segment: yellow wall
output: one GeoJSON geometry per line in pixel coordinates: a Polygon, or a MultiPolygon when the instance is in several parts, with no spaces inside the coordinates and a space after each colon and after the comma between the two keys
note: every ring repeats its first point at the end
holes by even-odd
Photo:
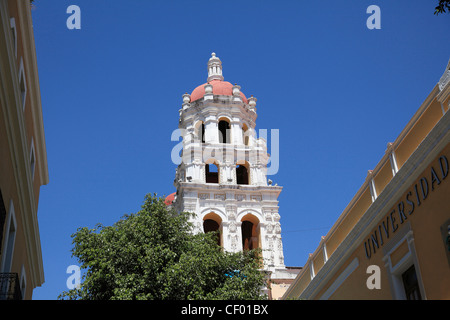
{"type": "MultiPolygon", "coordinates": [[[[327,290],[353,260],[359,264],[329,298],[334,299],[393,299],[390,288],[392,282],[388,276],[382,256],[387,254],[386,244],[391,240],[378,238],[384,233],[381,227],[393,210],[397,210],[395,223],[399,225],[396,233],[404,224],[413,229],[414,247],[414,255],[419,262],[420,267],[415,271],[425,274],[421,277],[427,299],[448,299],[450,290],[444,290],[450,287],[449,272],[450,263],[447,259],[440,229],[445,220],[450,218],[448,194],[450,196],[450,178],[442,179],[439,185],[435,181],[433,190],[431,190],[431,166],[440,177],[439,155],[437,156],[421,174],[415,172],[417,179],[398,200],[392,208],[381,208],[386,216],[375,225],[374,230],[361,230],[367,234],[366,245],[379,245],[368,260],[365,252],[364,241],[337,270],[322,259],[324,246],[329,260],[373,203],[370,187],[372,179],[376,190],[377,197],[380,197],[387,186],[391,183],[394,176],[391,164],[391,152],[396,161],[398,172],[445,114],[450,96],[450,87],[440,90],[437,84],[394,142],[389,144],[386,153],[357,192],[352,200],[314,252],[285,295],[286,299],[299,297],[305,289],[310,289],[306,295],[311,294],[311,290],[317,290],[311,298],[318,298],[325,293],[330,294],[327,290]],[[380,266],[382,275],[381,281],[383,290],[368,290],[365,283],[370,274],[366,273],[367,267],[375,264],[380,266]],[[416,199],[414,211],[410,216],[415,188],[423,176],[427,177],[430,189],[427,197],[419,206],[416,199]],[[315,274],[318,274],[323,266],[327,266],[327,272],[333,273],[333,278],[326,283],[312,282],[308,267],[313,263],[315,274]],[[399,216],[399,206],[406,214],[399,216]],[[375,242],[370,242],[373,235],[375,242]]],[[[405,245],[393,250],[391,247],[388,255],[392,264],[399,261],[412,249],[405,245]]],[[[441,151],[450,161],[450,148],[447,144],[441,151]]],[[[398,267],[396,272],[403,271],[398,267]]],[[[400,184],[397,188],[404,188],[400,184]]]]}
{"type": "MultiPolygon", "coordinates": [[[[14,18],[16,31],[17,55],[15,55],[11,39],[5,35],[12,34],[9,28],[2,33],[0,63],[3,70],[2,96],[3,106],[0,102],[0,187],[8,216],[11,207],[10,203],[13,202],[16,225],[16,233],[11,267],[10,272],[17,273],[20,279],[24,270],[26,282],[25,299],[31,299],[34,287],[41,284],[34,282],[44,280],[39,276],[43,268],[38,264],[41,259],[40,246],[35,236],[40,233],[33,222],[37,211],[40,188],[42,182],[39,167],[47,166],[37,152],[45,152],[45,146],[38,145],[39,141],[36,137],[40,132],[38,114],[41,110],[40,101],[37,97],[38,83],[37,75],[33,71],[35,60],[33,60],[34,46],[33,36],[29,34],[30,26],[30,7],[29,2],[9,0],[3,4],[7,11],[5,15],[8,21],[5,25],[9,26],[9,19],[14,18]],[[14,88],[14,83],[18,84],[17,76],[19,72],[21,60],[22,61],[25,75],[26,90],[25,108],[22,107],[18,93],[14,88]],[[30,152],[32,139],[34,145],[35,163],[34,176],[30,181],[27,175],[30,171],[30,152]],[[10,67],[9,57],[13,57],[13,63],[10,67]],[[12,112],[17,110],[21,112],[12,112]]],[[[4,245],[7,234],[6,221],[3,231],[2,247],[4,245]]]]}
{"type": "Polygon", "coordinates": [[[388,158],[377,174],[374,180],[375,184],[375,188],[377,192],[378,196],[392,178],[393,176],[392,170],[391,163],[388,158]]]}
{"type": "Polygon", "coordinates": [[[409,157],[414,151],[420,143],[439,120],[442,116],[442,110],[439,102],[435,99],[430,105],[422,114],[420,117],[395,151],[399,168],[404,164],[409,157]]]}
{"type": "MultiPolygon", "coordinates": [[[[413,234],[413,244],[418,260],[418,266],[416,266],[416,274],[420,268],[420,274],[427,299],[450,299],[450,266],[447,259],[445,247],[439,227],[450,218],[449,204],[450,186],[450,173],[443,180],[439,159],[444,154],[450,163],[450,144],[448,144],[424,171],[420,173],[415,181],[397,201],[395,205],[387,210],[384,218],[377,222],[377,226],[371,230],[366,230],[368,240],[373,233],[377,232],[380,247],[371,252],[370,258],[367,258],[363,242],[358,247],[315,298],[319,298],[345,269],[350,262],[357,257],[359,265],[338,288],[330,298],[335,299],[393,299],[388,279],[389,275],[383,259],[383,251],[401,230],[409,221],[413,234]],[[381,289],[367,289],[366,282],[370,274],[366,273],[368,265],[376,265],[380,267],[381,274],[381,289]],[[384,237],[382,246],[380,243],[378,226],[382,225],[383,220],[389,223],[389,238],[386,237],[383,229],[381,229],[384,237]],[[423,176],[427,179],[429,188],[428,194],[424,201],[420,189],[420,180],[423,176]],[[435,171],[440,181],[439,185],[435,181],[433,191],[431,181],[431,167],[435,171]],[[394,211],[395,225],[397,229],[393,233],[390,215],[394,211]],[[419,188],[420,206],[415,197],[415,188],[416,184],[419,188]],[[399,214],[399,203],[405,214],[402,224],[399,214]],[[414,207],[406,202],[406,198],[414,203],[414,207]]],[[[392,264],[396,265],[409,250],[406,242],[402,242],[390,255],[392,264]]]]}
{"type": "Polygon", "coordinates": [[[368,187],[363,190],[362,194],[352,207],[342,218],[342,220],[331,235],[329,235],[326,243],[328,256],[330,256],[340,244],[347,235],[372,203],[370,191],[368,187]]]}

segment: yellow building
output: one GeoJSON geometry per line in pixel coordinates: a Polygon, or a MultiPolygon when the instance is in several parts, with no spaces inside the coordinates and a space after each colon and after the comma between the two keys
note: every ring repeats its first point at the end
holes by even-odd
{"type": "Polygon", "coordinates": [[[31,299],[34,288],[44,283],[44,275],[40,239],[37,215],[40,186],[48,183],[48,174],[40,94],[30,1],[0,0],[0,299],[31,299]]]}
{"type": "Polygon", "coordinates": [[[369,171],[366,179],[349,204],[309,258],[299,274],[282,299],[450,299],[450,138],[450,61],[442,77],[395,141],[388,144],[386,152],[374,169],[369,171]]]}

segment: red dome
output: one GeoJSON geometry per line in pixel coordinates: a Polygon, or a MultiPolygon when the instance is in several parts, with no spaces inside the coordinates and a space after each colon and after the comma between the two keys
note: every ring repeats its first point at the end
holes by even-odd
{"type": "MultiPolygon", "coordinates": [[[[232,96],[232,89],[233,85],[229,82],[220,80],[213,80],[209,82],[213,87],[213,94],[216,95],[221,95],[232,96]]],[[[205,91],[204,86],[208,83],[205,83],[195,88],[191,94],[191,102],[195,101],[204,97],[205,91]]],[[[246,98],[244,94],[240,92],[241,97],[244,102],[244,103],[248,103],[246,98]]]]}
{"type": "Polygon", "coordinates": [[[169,195],[165,198],[165,204],[168,206],[172,204],[174,200],[176,193],[176,192],[169,195]]]}

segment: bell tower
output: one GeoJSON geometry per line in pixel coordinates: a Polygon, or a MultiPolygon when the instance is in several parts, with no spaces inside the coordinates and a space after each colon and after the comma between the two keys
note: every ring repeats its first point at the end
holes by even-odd
{"type": "Polygon", "coordinates": [[[268,158],[266,141],[256,136],[256,97],[246,98],[239,85],[224,81],[221,60],[213,53],[207,64],[208,77],[207,82],[195,88],[191,94],[184,94],[180,113],[179,126],[183,138],[182,160],[177,169],[174,184],[177,190],[173,205],[178,212],[187,211],[196,213],[194,222],[196,232],[220,231],[218,242],[226,251],[233,252],[256,248],[262,249],[265,270],[270,271],[272,275],[286,273],[284,259],[279,210],[277,198],[282,190],[282,186],[274,186],[266,177],[268,158]]]}

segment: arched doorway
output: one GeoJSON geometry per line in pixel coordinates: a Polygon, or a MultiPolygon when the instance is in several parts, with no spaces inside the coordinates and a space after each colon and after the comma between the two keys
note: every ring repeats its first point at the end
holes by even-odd
{"type": "Polygon", "coordinates": [[[252,214],[248,214],[243,217],[241,221],[242,223],[241,227],[242,235],[242,246],[243,250],[250,250],[260,248],[259,220],[252,214]]]}
{"type": "Polygon", "coordinates": [[[203,229],[205,233],[212,232],[217,232],[217,244],[222,247],[222,228],[221,223],[222,225],[222,219],[216,214],[212,212],[208,214],[203,218],[203,229]]]}

